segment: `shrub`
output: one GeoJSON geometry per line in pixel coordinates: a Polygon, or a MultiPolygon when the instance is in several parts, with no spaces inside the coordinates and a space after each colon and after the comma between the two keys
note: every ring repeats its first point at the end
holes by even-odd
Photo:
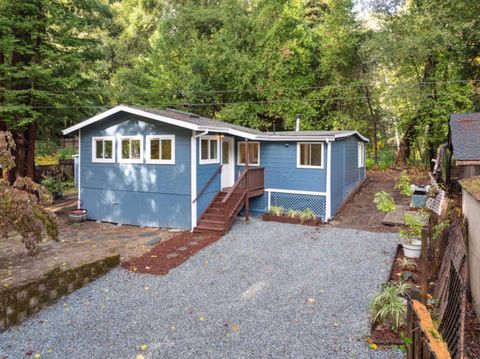
{"type": "Polygon", "coordinates": [[[287,216],[291,218],[300,218],[301,213],[302,212],[297,210],[291,209],[289,209],[287,213],[287,216]]]}
{"type": "Polygon", "coordinates": [[[375,165],[374,159],[370,158],[367,158],[366,161],[366,169],[368,170],[372,169],[375,165]]]}
{"type": "Polygon", "coordinates": [[[277,216],[281,216],[283,215],[285,211],[283,207],[279,206],[271,206],[268,212],[269,214],[277,216]]]}
{"type": "Polygon", "coordinates": [[[305,209],[305,210],[301,212],[299,217],[302,223],[304,223],[310,220],[315,220],[316,218],[316,216],[314,212],[310,209],[305,209]]]}
{"type": "Polygon", "coordinates": [[[76,152],[74,148],[61,148],[57,153],[57,155],[58,159],[63,160],[73,159],[72,158],[72,156],[76,154],[76,152]]]}
{"type": "MultiPolygon", "coordinates": [[[[55,216],[46,210],[43,206],[51,203],[51,196],[45,188],[35,183],[29,177],[18,177],[12,186],[6,179],[0,179],[0,236],[7,238],[9,233],[13,231],[17,232],[22,236],[22,240],[30,255],[36,254],[36,244],[42,240],[42,233],[44,230],[51,239],[58,240],[58,229],[55,216]]],[[[15,148],[15,144],[11,135],[9,132],[0,131],[0,163],[4,171],[8,171],[14,168],[14,159],[11,151],[15,148]]]]}
{"type": "Polygon", "coordinates": [[[395,202],[391,195],[384,191],[380,191],[380,192],[375,193],[373,202],[375,203],[377,210],[386,213],[394,211],[396,209],[395,202]]]}
{"type": "Polygon", "coordinates": [[[401,194],[408,197],[412,195],[414,191],[413,191],[410,178],[407,174],[406,171],[402,171],[402,172],[398,180],[395,185],[395,189],[400,190],[401,194]]]}
{"type": "Polygon", "coordinates": [[[406,311],[407,311],[405,295],[407,291],[411,286],[407,283],[397,283],[399,284],[388,282],[380,293],[376,295],[371,304],[371,315],[372,313],[374,323],[384,325],[388,325],[392,330],[396,331],[406,322],[406,311]]]}

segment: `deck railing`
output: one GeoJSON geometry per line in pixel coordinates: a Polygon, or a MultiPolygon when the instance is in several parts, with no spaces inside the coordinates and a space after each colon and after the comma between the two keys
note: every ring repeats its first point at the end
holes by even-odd
{"type": "Polygon", "coordinates": [[[264,185],[264,168],[260,167],[253,168],[249,167],[243,170],[235,183],[225,196],[222,201],[225,207],[225,219],[226,223],[232,222],[240,210],[243,204],[249,197],[249,193],[254,193],[259,191],[263,191],[264,185]]]}

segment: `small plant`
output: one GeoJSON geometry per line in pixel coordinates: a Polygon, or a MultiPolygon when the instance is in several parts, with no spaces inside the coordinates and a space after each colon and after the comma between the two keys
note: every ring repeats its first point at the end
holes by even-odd
{"type": "Polygon", "coordinates": [[[270,214],[276,216],[282,216],[284,214],[285,210],[283,207],[279,206],[271,206],[268,212],[270,214]]]}
{"type": "Polygon", "coordinates": [[[301,212],[299,217],[302,223],[304,223],[310,220],[315,220],[316,218],[316,217],[315,213],[310,209],[308,208],[301,212]]]}
{"type": "Polygon", "coordinates": [[[291,218],[300,218],[301,214],[301,212],[297,210],[291,209],[289,209],[287,213],[287,216],[291,218]]]}
{"type": "Polygon", "coordinates": [[[431,239],[434,241],[436,241],[449,226],[450,224],[449,220],[448,219],[441,222],[434,226],[431,239]]]}
{"type": "Polygon", "coordinates": [[[410,178],[407,174],[406,171],[402,171],[398,181],[397,181],[395,185],[395,189],[400,190],[401,194],[408,197],[412,195],[414,191],[413,191],[410,178]]]}
{"type": "Polygon", "coordinates": [[[68,160],[72,159],[72,156],[76,154],[76,150],[73,148],[61,148],[63,149],[59,149],[57,153],[57,156],[59,160],[68,160]]]}
{"type": "Polygon", "coordinates": [[[406,300],[404,297],[407,291],[412,285],[403,282],[397,283],[388,282],[380,293],[376,295],[371,304],[371,312],[374,322],[378,324],[391,326],[389,327],[396,332],[405,322],[407,309],[406,300]]]}
{"type": "Polygon", "coordinates": [[[375,203],[377,210],[386,213],[394,211],[396,209],[395,202],[391,195],[384,191],[380,191],[380,192],[375,193],[373,202],[375,203]]]}
{"type": "Polygon", "coordinates": [[[409,258],[404,257],[399,261],[399,265],[404,268],[416,268],[417,265],[415,261],[409,258]]]}
{"type": "Polygon", "coordinates": [[[402,238],[405,243],[413,243],[413,240],[420,240],[422,233],[422,229],[423,227],[422,222],[420,217],[412,215],[408,213],[405,213],[404,218],[405,223],[408,228],[404,230],[400,230],[400,234],[402,238]]]}

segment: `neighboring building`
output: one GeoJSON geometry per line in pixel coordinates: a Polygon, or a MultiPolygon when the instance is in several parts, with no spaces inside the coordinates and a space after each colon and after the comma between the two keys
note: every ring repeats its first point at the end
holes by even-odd
{"type": "Polygon", "coordinates": [[[480,113],[460,113],[450,115],[449,130],[449,137],[448,144],[449,154],[447,160],[447,181],[450,182],[450,180],[468,178],[473,176],[480,175],[480,113]]]}
{"type": "Polygon", "coordinates": [[[468,229],[468,258],[469,278],[473,302],[478,317],[480,320],[480,175],[459,181],[462,187],[462,210],[464,215],[467,219],[468,229]]]}
{"type": "Polygon", "coordinates": [[[264,132],[176,110],[145,109],[120,105],[64,130],[64,134],[78,133],[80,140],[78,171],[79,204],[88,210],[89,219],[136,225],[191,229],[197,227],[225,231],[245,204],[248,196],[250,212],[257,215],[265,212],[271,204],[299,210],[311,209],[324,221],[331,219],[346,199],[365,179],[365,143],[369,141],[356,131],[320,131],[264,132]],[[245,166],[247,156],[249,165],[245,166]]]}

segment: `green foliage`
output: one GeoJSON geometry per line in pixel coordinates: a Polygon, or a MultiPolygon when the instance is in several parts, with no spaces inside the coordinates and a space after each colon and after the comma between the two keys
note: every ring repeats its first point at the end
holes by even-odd
{"type": "Polygon", "coordinates": [[[299,217],[302,223],[304,223],[311,220],[316,220],[316,216],[312,209],[306,209],[301,212],[299,217]]]}
{"type": "Polygon", "coordinates": [[[291,218],[300,218],[300,217],[302,213],[302,212],[297,210],[291,209],[290,208],[287,212],[287,216],[291,218]]]}
{"type": "Polygon", "coordinates": [[[406,301],[404,297],[407,291],[410,287],[410,284],[401,282],[401,283],[388,282],[380,293],[376,295],[371,304],[370,311],[371,309],[371,314],[375,323],[383,325],[388,325],[392,330],[396,331],[406,322],[406,301]]]}
{"type": "Polygon", "coordinates": [[[73,155],[74,155],[78,152],[73,148],[61,148],[63,149],[59,149],[57,153],[57,156],[59,160],[71,160],[73,155]]]}
{"type": "Polygon", "coordinates": [[[402,172],[398,180],[395,185],[395,189],[400,190],[400,193],[405,196],[411,196],[414,192],[411,185],[411,180],[409,176],[407,175],[406,171],[402,171],[402,172]]]}
{"type": "Polygon", "coordinates": [[[369,170],[373,169],[375,165],[374,159],[370,158],[366,158],[366,169],[369,170]]]}
{"type": "Polygon", "coordinates": [[[412,259],[405,257],[399,261],[399,265],[403,267],[404,268],[416,268],[417,265],[415,261],[412,259]]]}
{"type": "Polygon", "coordinates": [[[422,235],[422,229],[423,227],[421,218],[405,212],[404,217],[404,222],[408,229],[400,230],[400,234],[404,242],[408,243],[412,243],[413,240],[420,240],[422,235]]]}
{"type": "Polygon", "coordinates": [[[373,202],[376,206],[377,210],[381,212],[386,213],[394,211],[396,209],[395,202],[392,196],[386,192],[385,191],[381,191],[376,193],[375,193],[373,202]]]}
{"type": "MultiPolygon", "coordinates": [[[[51,195],[46,191],[44,187],[37,184],[27,177],[19,177],[12,185],[4,179],[0,179],[0,235],[7,239],[10,232],[17,232],[22,236],[22,240],[30,254],[35,254],[37,243],[42,240],[42,233],[45,231],[49,237],[58,241],[58,230],[55,216],[45,209],[44,205],[51,203],[51,195]]],[[[11,152],[15,146],[11,134],[7,132],[0,131],[0,162],[5,170],[9,170],[13,168],[14,164],[11,152]]]]}
{"type": "Polygon", "coordinates": [[[432,232],[432,236],[431,237],[432,241],[436,241],[450,225],[450,221],[447,219],[435,225],[432,232]]]}
{"type": "Polygon", "coordinates": [[[271,206],[268,212],[270,214],[276,216],[281,216],[285,213],[285,209],[283,207],[279,206],[271,206]]]}

